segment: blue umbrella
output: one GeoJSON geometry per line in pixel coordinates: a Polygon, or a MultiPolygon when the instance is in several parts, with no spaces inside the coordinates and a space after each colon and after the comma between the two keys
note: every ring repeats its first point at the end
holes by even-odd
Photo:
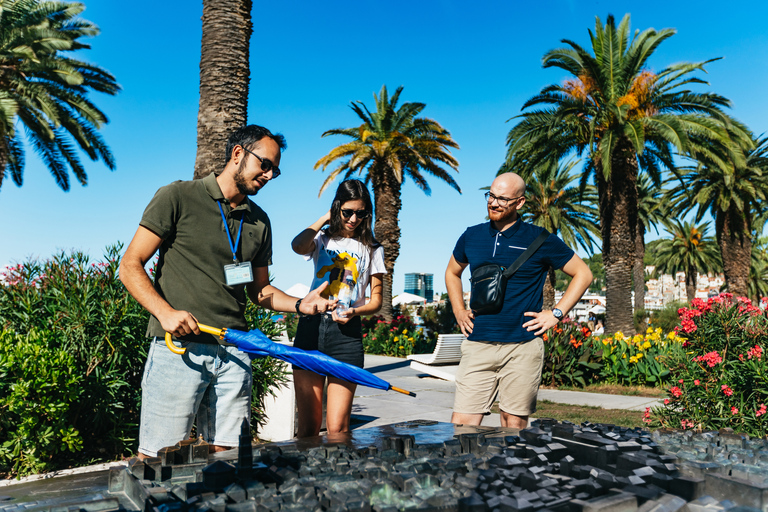
{"type": "MultiPolygon", "coordinates": [[[[415,397],[415,393],[393,386],[384,380],[361,368],[337,360],[318,351],[307,351],[294,347],[273,342],[259,330],[255,329],[248,332],[230,329],[220,329],[201,324],[197,324],[201,331],[217,336],[221,339],[236,346],[239,350],[259,356],[270,356],[280,359],[300,368],[326,376],[331,376],[357,384],[378,389],[395,391],[415,397]]],[[[180,349],[171,343],[171,335],[166,333],[166,343],[171,351],[181,354],[186,349],[180,349]]]]}

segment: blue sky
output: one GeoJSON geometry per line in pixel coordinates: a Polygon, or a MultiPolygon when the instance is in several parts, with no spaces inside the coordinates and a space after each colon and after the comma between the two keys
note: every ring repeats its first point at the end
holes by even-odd
{"type": "MultiPolygon", "coordinates": [[[[632,29],[675,28],[679,32],[660,46],[648,66],[657,71],[671,63],[725,57],[707,66],[709,89],[733,100],[733,114],[758,134],[768,131],[768,96],[762,91],[768,80],[768,6],[763,2],[684,2],[521,1],[469,2],[456,0],[311,2],[286,0],[282,2],[254,2],[249,121],[285,134],[289,145],[280,165],[284,173],[253,199],[269,213],[275,233],[272,272],[278,287],[310,282],[311,265],[290,251],[290,239],[328,209],[333,192],[316,197],[326,174],[313,170],[314,163],[344,139],[319,137],[326,129],[358,125],[349,103],[359,99],[370,105],[383,83],[391,90],[403,84],[401,100],[427,103],[422,115],[436,120],[449,130],[462,148],[454,153],[461,166],[455,175],[463,194],[432,178],[432,195],[427,197],[409,181],[403,191],[401,254],[395,268],[394,292],[401,292],[406,272],[434,273],[436,291],[444,292],[443,272],[456,240],[467,226],[484,221],[485,211],[481,187],[489,185],[504,158],[508,119],[518,114],[523,103],[546,85],[567,78],[558,70],[541,68],[541,57],[566,37],[588,47],[588,29],[593,28],[596,16],[632,14],[632,29]]],[[[98,259],[108,244],[131,241],[145,206],[158,187],[178,179],[191,179],[195,155],[202,2],[187,0],[117,2],[113,0],[87,0],[83,17],[97,24],[102,32],[80,56],[113,72],[123,89],[116,97],[92,96],[111,121],[102,131],[116,158],[118,168],[112,173],[103,164],[87,161],[88,186],[73,183],[70,193],[62,192],[41,162],[29,152],[23,187],[17,188],[8,178],[0,191],[1,234],[0,265],[24,261],[29,257],[46,258],[59,250],[82,249],[98,259]]]]}

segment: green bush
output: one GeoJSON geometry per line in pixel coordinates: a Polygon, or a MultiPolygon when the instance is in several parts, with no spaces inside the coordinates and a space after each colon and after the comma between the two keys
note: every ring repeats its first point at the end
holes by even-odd
{"type": "Polygon", "coordinates": [[[363,344],[365,353],[401,357],[413,354],[433,352],[436,341],[430,339],[414,324],[409,316],[398,315],[389,323],[384,321],[382,317],[378,316],[367,317],[363,318],[363,344]]]}
{"type": "Polygon", "coordinates": [[[543,336],[545,348],[545,357],[541,383],[548,386],[558,386],[565,385],[579,387],[584,387],[593,382],[601,367],[600,360],[601,351],[594,349],[595,338],[592,338],[589,330],[566,318],[563,322],[549,330],[543,336]]]}
{"type": "Polygon", "coordinates": [[[452,310],[452,307],[448,299],[444,304],[439,304],[432,306],[419,308],[419,315],[422,320],[422,325],[427,331],[430,338],[436,342],[438,334],[446,334],[461,333],[452,310]]]}
{"type": "Polygon", "coordinates": [[[33,331],[26,335],[14,334],[0,331],[0,427],[0,466],[8,467],[12,473],[21,475],[53,469],[58,459],[68,460],[83,448],[83,438],[73,425],[77,422],[77,416],[82,413],[77,406],[84,394],[84,376],[76,370],[74,357],[69,351],[55,346],[57,341],[50,339],[50,331],[39,333],[33,331]]]}
{"type": "MultiPolygon", "coordinates": [[[[0,288],[0,324],[4,336],[20,337],[27,340],[26,350],[33,353],[35,344],[46,356],[54,357],[59,368],[57,374],[70,372],[79,377],[76,394],[56,395],[66,413],[57,420],[65,422],[65,432],[77,432],[81,443],[71,443],[69,451],[63,452],[54,444],[40,443],[34,459],[24,456],[22,448],[4,452],[2,465],[19,475],[46,469],[119,457],[134,451],[138,428],[140,384],[147,347],[145,340],[147,313],[128,295],[116,276],[119,263],[120,245],[108,247],[104,262],[90,263],[87,255],[77,251],[69,255],[61,253],[44,262],[33,261],[7,268],[4,275],[5,285],[0,288]]],[[[5,370],[0,372],[1,387],[17,390],[7,399],[20,400],[22,389],[34,385],[35,367],[43,376],[51,372],[46,357],[30,359],[30,372],[20,374],[5,370]]],[[[5,446],[17,438],[23,427],[0,429],[0,445],[5,446]]],[[[16,403],[8,405],[21,413],[29,412],[30,418],[23,418],[22,426],[35,421],[35,411],[16,403]]]]}
{"type": "Polygon", "coordinates": [[[681,308],[679,331],[685,339],[682,350],[673,353],[671,359],[672,385],[662,407],[655,408],[650,419],[655,425],[673,428],[714,430],[726,427],[760,438],[768,436],[768,367],[764,348],[768,345],[768,320],[762,310],[743,297],[735,298],[730,294],[722,294],[707,301],[693,299],[691,308],[681,308]]]}
{"type": "Polygon", "coordinates": [[[672,332],[679,324],[678,310],[688,304],[684,302],[672,302],[660,310],[651,312],[649,320],[649,327],[655,328],[659,328],[664,332],[672,332]]]}
{"type": "MultiPolygon", "coordinates": [[[[121,244],[107,247],[104,261],[93,263],[81,252],[61,253],[44,262],[32,261],[6,268],[0,283],[0,452],[0,471],[20,476],[36,472],[119,458],[136,453],[141,391],[140,387],[148,346],[145,334],[149,315],[127,292],[117,277],[121,244]],[[58,385],[56,389],[44,384],[49,381],[58,385]]],[[[254,359],[253,427],[263,421],[263,398],[284,376],[284,367],[271,358],[254,359]]],[[[249,303],[246,314],[250,325],[257,327],[273,338],[280,334],[272,318],[273,314],[249,303]]]]}

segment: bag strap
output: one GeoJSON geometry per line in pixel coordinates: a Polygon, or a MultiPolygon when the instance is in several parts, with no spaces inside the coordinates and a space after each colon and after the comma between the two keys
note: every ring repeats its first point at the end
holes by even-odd
{"type": "Polygon", "coordinates": [[[545,230],[541,233],[521,255],[516,259],[514,263],[503,272],[503,276],[505,279],[509,279],[538,249],[548,237],[551,234],[545,230]]]}

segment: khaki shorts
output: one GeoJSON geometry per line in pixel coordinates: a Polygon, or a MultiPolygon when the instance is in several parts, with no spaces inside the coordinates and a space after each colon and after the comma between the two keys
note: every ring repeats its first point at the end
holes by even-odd
{"type": "Polygon", "coordinates": [[[454,412],[466,414],[489,414],[495,399],[500,396],[500,410],[518,416],[528,416],[536,411],[536,401],[544,360],[544,346],[542,338],[538,337],[530,341],[523,343],[488,342],[464,340],[461,347],[462,356],[456,376],[456,386],[454,412]]]}

